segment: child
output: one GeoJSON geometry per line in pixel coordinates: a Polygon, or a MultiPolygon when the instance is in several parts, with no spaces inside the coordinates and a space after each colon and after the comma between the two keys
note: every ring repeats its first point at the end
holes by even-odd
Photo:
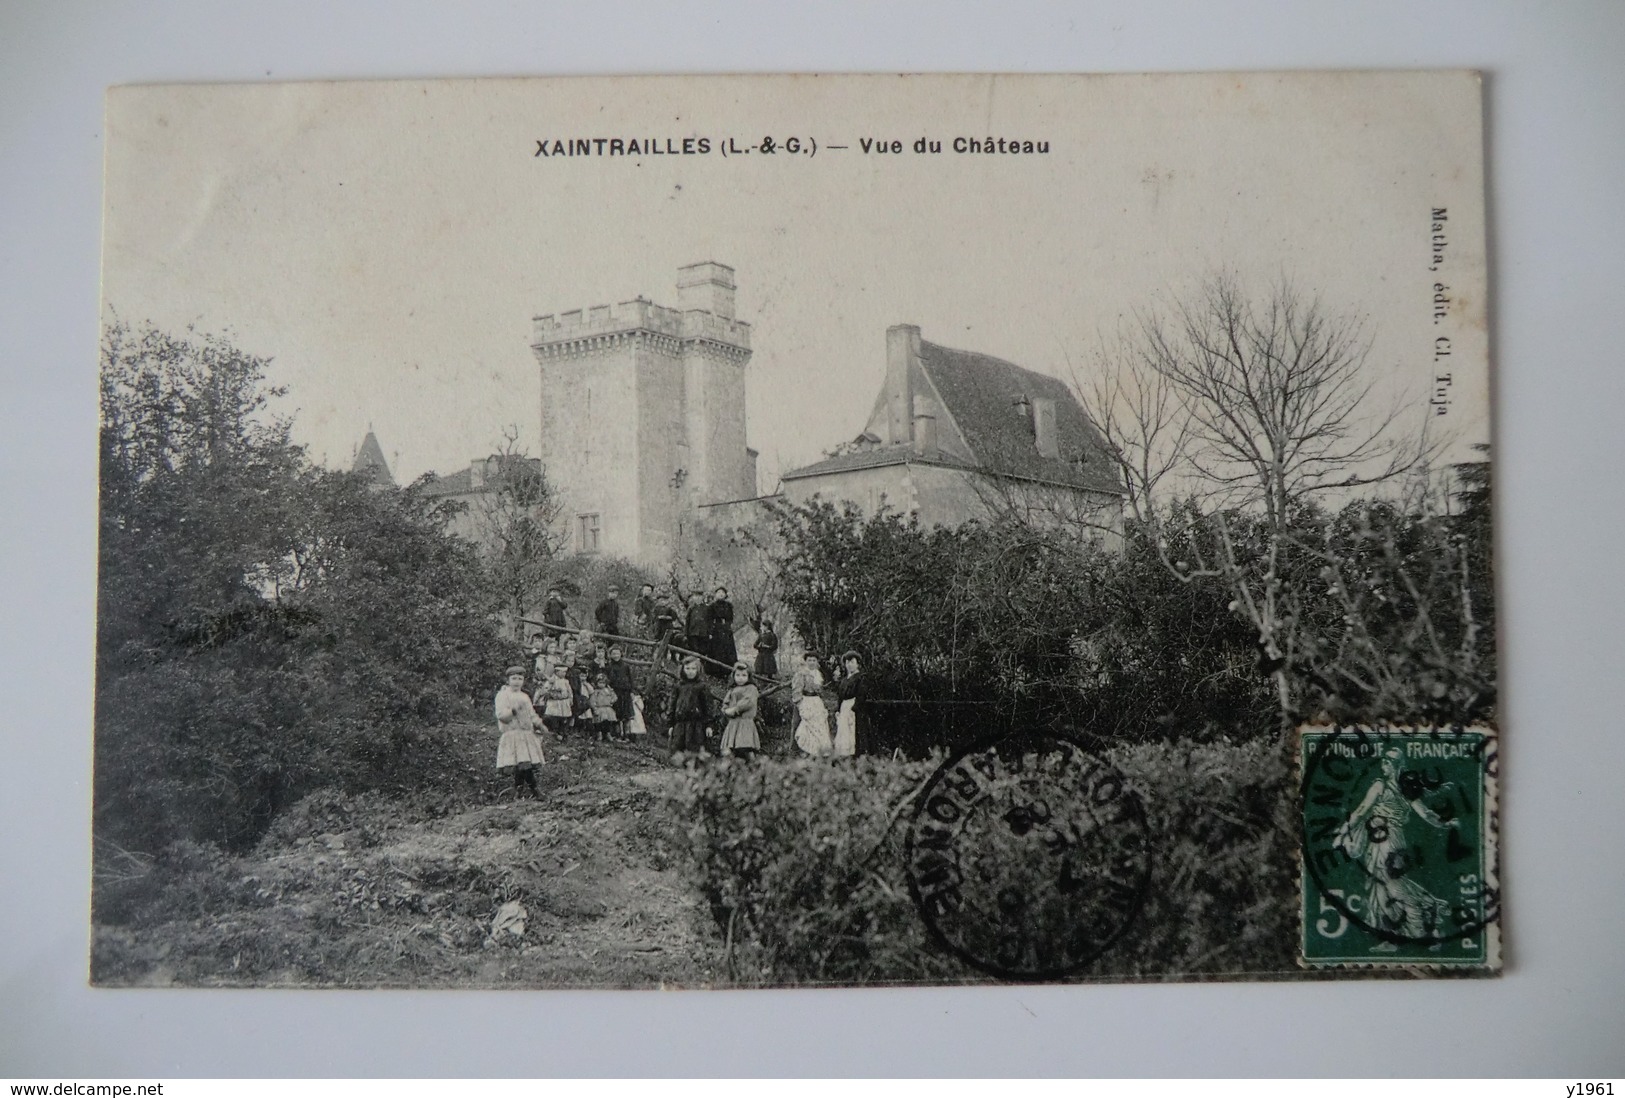
{"type": "Polygon", "coordinates": [[[755,662],[755,672],[757,677],[768,679],[776,679],[779,674],[776,654],[780,644],[772,620],[762,619],[760,623],[757,639],[754,644],[757,654],[755,662]]]}
{"type": "Polygon", "coordinates": [[[572,689],[572,725],[579,730],[586,730],[591,722],[590,696],[592,689],[592,673],[589,654],[578,647],[574,660],[567,671],[572,689]]]}
{"type": "Polygon", "coordinates": [[[701,675],[701,665],[697,659],[689,658],[682,663],[678,682],[668,707],[666,715],[670,731],[669,745],[674,764],[682,762],[685,755],[703,755],[705,747],[705,731],[714,714],[714,699],[701,675]]]}
{"type": "Polygon", "coordinates": [[[574,688],[571,683],[568,668],[561,664],[554,669],[553,677],[540,690],[543,702],[543,722],[556,735],[562,736],[565,729],[569,727],[573,713],[574,688]]]}
{"type": "Polygon", "coordinates": [[[609,647],[606,665],[602,671],[616,697],[616,735],[625,739],[634,709],[634,685],[631,667],[623,659],[623,653],[619,644],[609,647]]]}
{"type": "Polygon", "coordinates": [[[829,727],[828,712],[821,694],[824,682],[816,653],[805,653],[802,664],[792,678],[792,689],[796,697],[799,721],[795,734],[795,743],[805,752],[815,758],[830,755],[833,747],[829,727]]]}
{"type": "Polygon", "coordinates": [[[729,719],[721,741],[721,752],[748,761],[760,750],[761,746],[756,720],[759,697],[758,689],[751,681],[751,673],[748,665],[738,661],[734,666],[731,687],[723,700],[723,712],[729,719]]]}
{"type": "Polygon", "coordinates": [[[609,687],[607,674],[599,672],[594,680],[594,688],[590,694],[589,701],[594,729],[600,742],[608,741],[614,733],[617,721],[615,692],[609,687]]]}
{"type": "Polygon", "coordinates": [[[506,669],[507,683],[495,694],[495,714],[501,733],[497,755],[497,769],[505,776],[511,775],[518,795],[539,798],[535,768],[545,762],[542,746],[533,731],[537,718],[531,699],[524,693],[525,667],[516,665],[506,669]]]}

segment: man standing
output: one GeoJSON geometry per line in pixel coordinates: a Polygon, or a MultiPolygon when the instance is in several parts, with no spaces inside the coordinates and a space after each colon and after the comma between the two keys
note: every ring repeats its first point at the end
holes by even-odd
{"type": "Polygon", "coordinates": [[[595,620],[597,624],[597,632],[614,636],[620,636],[620,606],[618,601],[619,587],[612,584],[608,589],[607,598],[598,605],[595,611],[595,620]]]}
{"type": "Polygon", "coordinates": [[[709,656],[711,621],[710,612],[702,595],[696,592],[690,596],[685,623],[685,646],[691,651],[700,655],[709,656]]]}
{"type": "Polygon", "coordinates": [[[652,637],[655,612],[654,588],[652,584],[643,583],[634,605],[634,618],[637,635],[641,637],[652,637]]]}
{"type": "Polygon", "coordinates": [[[567,605],[561,597],[559,588],[549,588],[547,593],[548,597],[543,609],[543,620],[545,624],[562,629],[567,627],[566,613],[567,605]]]}
{"type": "Polygon", "coordinates": [[[671,636],[676,625],[677,613],[668,599],[661,598],[656,604],[653,620],[653,639],[658,643],[671,636]]]}

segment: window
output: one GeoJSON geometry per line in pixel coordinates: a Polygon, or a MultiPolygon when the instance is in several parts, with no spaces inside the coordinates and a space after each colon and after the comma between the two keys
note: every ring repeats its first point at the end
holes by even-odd
{"type": "Polygon", "coordinates": [[[577,551],[584,553],[595,553],[599,551],[601,528],[599,513],[585,513],[577,516],[577,551]]]}

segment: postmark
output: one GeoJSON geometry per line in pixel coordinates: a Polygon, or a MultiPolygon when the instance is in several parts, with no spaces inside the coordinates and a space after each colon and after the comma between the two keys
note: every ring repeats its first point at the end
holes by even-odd
{"type": "Polygon", "coordinates": [[[938,769],[917,799],[906,845],[907,878],[913,901],[937,943],[970,965],[1007,980],[1052,980],[1079,972],[1101,955],[1133,925],[1145,898],[1151,875],[1150,839],[1142,803],[1120,771],[1070,739],[1047,733],[1023,733],[956,753],[938,769]]]}
{"type": "Polygon", "coordinates": [[[1499,891],[1496,861],[1496,741],[1493,732],[1480,728],[1423,729],[1313,728],[1300,731],[1302,854],[1302,928],[1299,959],[1307,966],[1417,965],[1492,968],[1499,966],[1499,891]]]}

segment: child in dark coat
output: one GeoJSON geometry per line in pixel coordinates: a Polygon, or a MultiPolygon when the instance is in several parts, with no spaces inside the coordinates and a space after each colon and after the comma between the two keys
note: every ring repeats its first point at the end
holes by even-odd
{"type": "Polygon", "coordinates": [[[604,671],[609,687],[615,692],[616,735],[623,738],[627,735],[627,726],[633,715],[635,689],[631,667],[624,661],[621,646],[610,646],[604,671]]]}
{"type": "Polygon", "coordinates": [[[683,755],[700,755],[705,751],[706,730],[716,713],[715,700],[706,681],[700,673],[700,662],[690,658],[682,665],[678,683],[668,706],[667,717],[670,733],[669,745],[674,762],[681,762],[683,755]]]}

